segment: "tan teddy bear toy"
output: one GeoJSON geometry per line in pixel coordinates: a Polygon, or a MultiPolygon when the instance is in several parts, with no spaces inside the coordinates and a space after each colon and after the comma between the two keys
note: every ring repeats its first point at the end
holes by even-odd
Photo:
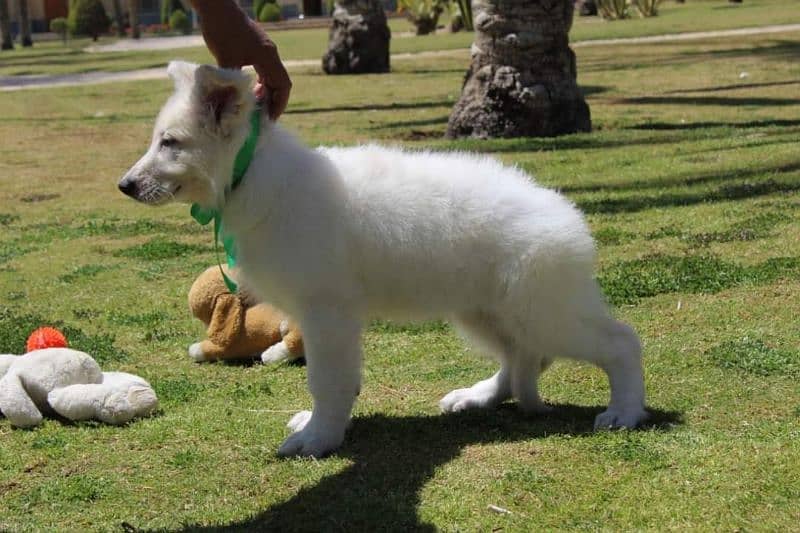
{"type": "MultiPolygon", "coordinates": [[[[303,358],[303,347],[300,330],[276,309],[266,303],[257,303],[240,288],[235,295],[228,290],[218,266],[213,266],[204,271],[194,282],[188,294],[189,306],[192,314],[207,326],[207,340],[190,345],[189,356],[197,361],[248,359],[260,356],[261,360],[266,363],[303,358]]],[[[226,275],[232,276],[226,267],[226,275]]]]}

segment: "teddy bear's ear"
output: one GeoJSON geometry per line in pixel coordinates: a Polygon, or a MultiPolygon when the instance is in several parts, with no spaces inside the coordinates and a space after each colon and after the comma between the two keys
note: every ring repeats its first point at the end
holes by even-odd
{"type": "Polygon", "coordinates": [[[211,319],[207,332],[209,340],[218,346],[223,347],[228,347],[241,333],[243,328],[244,316],[243,305],[237,295],[226,293],[218,296],[215,301],[211,319]]]}

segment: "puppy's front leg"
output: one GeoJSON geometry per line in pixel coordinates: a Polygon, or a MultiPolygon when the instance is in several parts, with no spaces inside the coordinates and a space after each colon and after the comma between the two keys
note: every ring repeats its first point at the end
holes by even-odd
{"type": "Polygon", "coordinates": [[[290,421],[289,427],[295,431],[282,445],[278,451],[281,456],[298,455],[320,457],[334,450],[342,443],[352,408],[360,387],[361,361],[360,338],[360,321],[332,307],[318,307],[304,316],[300,323],[304,338],[309,388],[313,399],[313,411],[299,413],[290,421]]]}

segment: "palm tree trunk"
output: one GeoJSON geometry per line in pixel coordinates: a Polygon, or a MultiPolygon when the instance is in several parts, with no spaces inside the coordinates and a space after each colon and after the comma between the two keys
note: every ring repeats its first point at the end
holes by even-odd
{"type": "Polygon", "coordinates": [[[123,12],[121,5],[121,0],[112,0],[112,9],[114,20],[116,27],[116,32],[118,37],[125,37],[125,30],[123,12]]]}
{"type": "Polygon", "coordinates": [[[2,37],[2,44],[0,44],[0,50],[9,50],[14,48],[11,32],[11,28],[9,12],[7,0],[0,0],[0,33],[2,37]]]}
{"type": "Polygon", "coordinates": [[[590,111],[576,82],[575,56],[567,43],[574,10],[573,0],[472,0],[476,35],[472,49],[471,64],[466,76],[461,95],[451,114],[447,131],[448,137],[495,137],[550,136],[591,130],[590,111]]]}
{"type": "Polygon", "coordinates": [[[381,73],[390,71],[389,46],[391,34],[381,0],[336,0],[330,33],[328,50],[322,59],[323,70],[329,74],[368,73],[381,73]]]}
{"type": "Polygon", "coordinates": [[[18,7],[21,42],[23,47],[29,47],[33,46],[31,35],[31,29],[28,11],[28,5],[27,0],[18,0],[18,7]]]}
{"type": "Polygon", "coordinates": [[[303,6],[303,13],[305,17],[312,16],[321,16],[322,12],[322,0],[303,0],[302,4],[303,6]]]}
{"type": "Polygon", "coordinates": [[[140,4],[139,0],[127,0],[127,4],[129,12],[129,22],[131,29],[131,37],[134,39],[140,39],[139,16],[140,4]]]}

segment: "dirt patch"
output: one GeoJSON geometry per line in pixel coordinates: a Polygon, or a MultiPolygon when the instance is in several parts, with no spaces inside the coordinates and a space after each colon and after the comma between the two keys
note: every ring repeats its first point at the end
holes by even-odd
{"type": "Polygon", "coordinates": [[[20,198],[20,201],[26,203],[34,203],[46,201],[58,198],[62,195],[55,193],[38,193],[24,196],[20,198]]]}

